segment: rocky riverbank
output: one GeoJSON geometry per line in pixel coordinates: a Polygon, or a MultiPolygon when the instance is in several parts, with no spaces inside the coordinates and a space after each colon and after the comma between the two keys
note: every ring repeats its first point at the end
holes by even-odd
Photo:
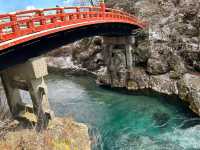
{"type": "Polygon", "coordinates": [[[20,122],[16,120],[13,120],[12,116],[9,110],[4,90],[0,81],[0,150],[20,150],[24,149],[33,150],[65,150],[75,149],[82,150],[91,150],[90,139],[88,128],[85,124],[76,122],[71,118],[56,118],[50,122],[47,129],[41,132],[37,132],[35,128],[34,124],[36,124],[36,116],[33,114],[25,111],[20,113],[21,119],[20,117],[20,122]]]}
{"type": "Polygon", "coordinates": [[[49,124],[48,129],[44,131],[39,133],[34,129],[23,129],[20,127],[18,127],[18,122],[16,121],[12,122],[12,131],[7,132],[4,136],[3,139],[0,139],[0,149],[5,150],[27,149],[30,150],[69,150],[73,149],[82,150],[90,150],[90,139],[88,133],[88,129],[86,125],[74,122],[72,119],[66,118],[57,118],[49,124]]]}
{"type": "MultiPolygon", "coordinates": [[[[127,69],[126,59],[127,58],[123,47],[119,46],[113,49],[112,53],[112,57],[107,57],[108,50],[103,43],[103,39],[99,37],[86,39],[79,41],[52,53],[51,56],[56,57],[56,58],[70,56],[73,63],[80,68],[86,68],[84,69],[97,75],[97,83],[101,85],[108,85],[112,87],[123,88],[132,91],[147,89],[150,89],[157,92],[169,95],[176,95],[180,97],[180,99],[188,103],[189,107],[196,113],[200,115],[200,52],[200,5],[198,0],[151,0],[129,1],[131,0],[121,1],[108,0],[107,5],[111,7],[118,8],[135,14],[142,19],[149,22],[148,28],[142,31],[136,32],[136,40],[132,47],[132,69],[127,69]]],[[[59,65],[53,65],[60,68],[59,65]]],[[[48,66],[52,66],[51,62],[48,66]]]]}
{"type": "MultiPolygon", "coordinates": [[[[149,1],[143,0],[134,3],[133,6],[132,11],[137,13],[139,17],[149,22],[149,30],[144,32],[141,39],[141,34],[136,35],[136,43],[132,48],[133,65],[134,63],[133,70],[127,70],[126,61],[119,58],[126,58],[126,55],[123,49],[115,49],[115,54],[117,50],[118,55],[114,55],[108,62],[111,62],[105,68],[105,70],[98,77],[98,83],[102,85],[110,85],[113,87],[122,87],[131,90],[151,89],[157,92],[169,95],[177,95],[184,101],[188,102],[191,109],[200,116],[200,76],[199,72],[200,58],[200,34],[199,30],[200,18],[200,10],[199,12],[200,5],[198,1],[189,0],[185,1],[183,0],[177,1],[169,0],[149,1]],[[114,71],[110,68],[116,68],[114,71]]],[[[115,7],[122,7],[122,9],[127,9],[128,5],[128,1],[120,3],[110,0],[109,4],[115,7]]]]}
{"type": "Polygon", "coordinates": [[[58,73],[74,75],[81,75],[79,76],[87,75],[96,77],[98,73],[90,71],[86,68],[84,68],[79,65],[75,65],[73,62],[71,57],[70,56],[64,57],[60,56],[58,57],[47,57],[48,68],[48,72],[51,73],[58,73]]]}

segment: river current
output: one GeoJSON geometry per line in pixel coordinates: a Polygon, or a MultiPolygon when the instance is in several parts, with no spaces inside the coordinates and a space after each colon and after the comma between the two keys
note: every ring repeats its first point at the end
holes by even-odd
{"type": "Polygon", "coordinates": [[[174,98],[169,98],[159,95],[150,95],[146,96],[141,94],[132,94],[101,88],[95,84],[95,80],[89,77],[82,77],[63,75],[55,75],[51,74],[48,78],[49,98],[52,108],[57,116],[70,116],[74,117],[76,121],[85,123],[89,126],[93,150],[200,150],[200,132],[199,119],[185,106],[178,100],[174,98]]]}

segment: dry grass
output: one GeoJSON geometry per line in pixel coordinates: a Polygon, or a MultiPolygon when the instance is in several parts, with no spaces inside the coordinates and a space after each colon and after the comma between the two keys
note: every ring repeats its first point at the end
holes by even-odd
{"type": "Polygon", "coordinates": [[[17,121],[12,119],[11,114],[9,110],[6,97],[2,86],[0,81],[0,150],[90,150],[90,141],[88,133],[88,129],[85,125],[74,122],[73,119],[67,118],[57,118],[52,121],[51,120],[47,129],[41,132],[37,132],[35,125],[29,126],[26,129],[22,127],[22,124],[17,121]]]}
{"type": "Polygon", "coordinates": [[[75,123],[72,119],[68,119],[64,118],[66,119],[56,119],[50,123],[48,129],[39,133],[35,131],[37,130],[31,129],[21,129],[16,131],[10,132],[9,133],[5,135],[3,140],[0,140],[0,149],[7,150],[88,150],[90,149],[90,145],[88,133],[88,128],[84,125],[75,123]]]}

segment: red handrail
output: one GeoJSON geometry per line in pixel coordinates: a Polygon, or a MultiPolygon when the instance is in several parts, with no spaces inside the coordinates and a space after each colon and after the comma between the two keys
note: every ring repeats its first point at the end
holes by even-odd
{"type": "Polygon", "coordinates": [[[17,38],[18,37],[30,34],[41,31],[63,26],[77,24],[82,22],[101,21],[106,21],[104,20],[115,22],[122,22],[139,26],[139,27],[143,28],[145,25],[144,23],[140,21],[134,16],[124,12],[118,10],[107,8],[106,8],[104,4],[101,4],[100,7],[83,6],[73,7],[64,7],[50,8],[39,10],[40,9],[30,10],[20,11],[10,14],[0,14],[0,43],[6,41],[17,38]],[[73,9],[73,12],[68,11],[73,9]]]}

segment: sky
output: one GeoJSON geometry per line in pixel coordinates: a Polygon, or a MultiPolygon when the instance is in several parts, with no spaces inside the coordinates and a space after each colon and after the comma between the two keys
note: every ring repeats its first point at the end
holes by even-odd
{"type": "Polygon", "coordinates": [[[86,0],[0,0],[0,13],[11,12],[18,10],[31,9],[36,8],[40,8],[55,7],[57,5],[61,6],[65,5],[69,6],[76,5],[78,5],[78,2],[80,6],[81,1],[88,1],[86,0]]]}

